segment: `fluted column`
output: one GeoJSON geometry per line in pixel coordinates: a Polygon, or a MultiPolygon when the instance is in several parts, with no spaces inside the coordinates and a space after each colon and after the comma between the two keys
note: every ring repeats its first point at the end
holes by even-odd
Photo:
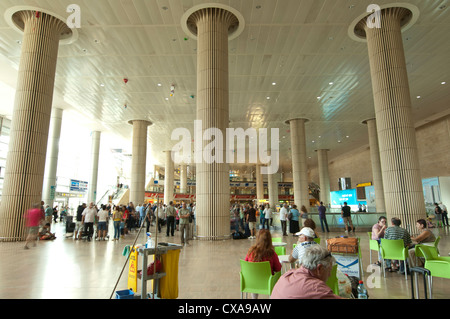
{"type": "Polygon", "coordinates": [[[60,139],[63,113],[63,109],[54,108],[51,114],[48,151],[49,151],[46,160],[46,168],[44,177],[43,192],[42,200],[51,207],[53,207],[54,198],[56,190],[56,182],[60,139]]]}
{"type": "Polygon", "coordinates": [[[264,200],[264,183],[263,176],[261,173],[261,165],[256,165],[256,173],[255,171],[256,177],[256,193],[257,201],[258,205],[260,200],[264,200]]]}
{"type": "Polygon", "coordinates": [[[187,193],[187,165],[184,164],[180,166],[180,193],[185,194],[187,193]]]}
{"type": "Polygon", "coordinates": [[[385,213],[386,211],[384,196],[383,180],[381,167],[379,147],[377,132],[376,119],[370,119],[363,122],[363,123],[367,124],[368,128],[369,137],[370,153],[372,169],[373,177],[373,182],[375,193],[375,198],[376,212],[381,213],[385,213]]]}
{"type": "Polygon", "coordinates": [[[328,165],[328,151],[330,150],[324,149],[316,150],[318,157],[318,169],[319,173],[320,193],[320,199],[326,207],[326,205],[330,204],[330,183],[328,165]]]}
{"type": "Polygon", "coordinates": [[[172,157],[172,151],[166,151],[165,153],[166,157],[164,179],[164,204],[169,205],[170,201],[173,201],[174,195],[174,163],[172,157]]]}
{"type": "Polygon", "coordinates": [[[38,15],[32,11],[21,11],[15,14],[15,20],[23,26],[22,50],[20,59],[16,92],[10,135],[10,140],[5,172],[5,176],[0,207],[0,241],[14,241],[26,239],[23,214],[34,204],[41,201],[50,120],[52,105],[57,58],[61,34],[71,32],[64,22],[50,15],[43,13],[38,15]]]}
{"type": "Polygon", "coordinates": [[[293,119],[286,122],[290,125],[291,141],[292,167],[294,194],[294,202],[299,208],[303,205],[309,209],[309,192],[307,174],[307,165],[306,142],[305,123],[309,120],[300,118],[298,119],[293,119]]]}
{"type": "Polygon", "coordinates": [[[88,187],[88,203],[92,202],[96,203],[97,197],[97,191],[98,169],[99,162],[100,146],[101,132],[97,131],[93,131],[91,134],[91,151],[90,158],[91,162],[90,167],[90,171],[88,187]]]}
{"type": "Polygon", "coordinates": [[[132,159],[131,168],[130,199],[130,200],[135,206],[144,203],[145,197],[146,162],[147,160],[147,136],[148,126],[153,123],[143,120],[134,120],[129,122],[129,123],[133,125],[132,159]]]}
{"type": "Polygon", "coordinates": [[[424,200],[414,125],[411,108],[411,100],[401,30],[401,24],[410,13],[407,8],[385,8],[381,12],[381,28],[369,28],[365,18],[359,23],[365,32],[367,40],[374,99],[383,183],[387,217],[400,217],[402,224],[409,230],[413,232],[416,220],[426,217],[424,200]]]}
{"type": "Polygon", "coordinates": [[[276,205],[278,204],[279,200],[279,192],[278,188],[279,176],[278,172],[273,174],[269,174],[267,175],[268,179],[268,186],[269,200],[269,204],[273,211],[274,213],[276,210],[276,205]]]}
{"type": "MultiPolygon", "coordinates": [[[[236,16],[228,10],[221,8],[203,8],[191,14],[187,24],[196,29],[198,44],[197,55],[197,120],[201,120],[202,128],[202,133],[211,128],[219,129],[223,136],[215,136],[215,145],[214,150],[215,160],[200,155],[196,145],[196,211],[197,239],[216,240],[230,238],[229,215],[230,196],[229,183],[229,165],[225,163],[226,155],[225,149],[226,145],[225,141],[226,131],[229,121],[228,45],[229,29],[238,22],[236,16]],[[217,160],[222,158],[222,162],[217,160]]],[[[202,150],[212,141],[195,141],[203,144],[202,150]]]]}

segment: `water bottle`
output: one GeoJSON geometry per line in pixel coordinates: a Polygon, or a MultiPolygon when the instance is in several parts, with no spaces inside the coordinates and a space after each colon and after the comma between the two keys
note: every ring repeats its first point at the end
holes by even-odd
{"type": "Polygon", "coordinates": [[[358,299],[368,299],[367,291],[363,283],[363,281],[359,281],[359,284],[357,288],[358,295],[358,299]]]}
{"type": "Polygon", "coordinates": [[[155,244],[150,232],[148,232],[147,235],[147,239],[146,248],[154,248],[155,246],[155,244]]]}

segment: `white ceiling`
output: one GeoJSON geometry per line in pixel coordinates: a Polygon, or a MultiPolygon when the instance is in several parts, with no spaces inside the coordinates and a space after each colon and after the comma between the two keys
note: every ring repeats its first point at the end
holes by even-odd
{"type": "MultiPolygon", "coordinates": [[[[320,148],[330,149],[329,160],[368,143],[367,127],[360,122],[374,116],[372,89],[366,44],[354,41],[348,35],[348,27],[372,3],[383,5],[398,1],[372,0],[232,0],[225,1],[169,0],[0,0],[0,12],[2,16],[7,9],[20,5],[36,6],[67,18],[66,8],[74,2],[81,7],[81,27],[78,31],[78,39],[72,44],[60,46],[55,87],[55,106],[77,110],[96,129],[114,132],[130,140],[130,150],[132,129],[127,122],[132,119],[145,119],[154,123],[149,129],[149,145],[152,154],[160,164],[164,165],[164,150],[170,149],[175,142],[169,140],[173,129],[180,127],[191,129],[196,118],[196,41],[186,36],[181,27],[182,14],[193,6],[210,2],[225,4],[238,10],[244,16],[245,28],[241,36],[229,42],[230,84],[230,127],[280,128],[283,171],[290,171],[290,135],[286,120],[297,117],[305,117],[311,120],[306,124],[308,164],[315,167],[317,159],[314,150],[320,148]],[[176,87],[174,97],[169,97],[172,83],[176,87]]],[[[420,11],[418,21],[403,34],[411,91],[414,116],[417,126],[450,112],[450,8],[447,0],[413,0],[404,2],[416,5],[420,11]]],[[[15,87],[15,75],[10,68],[18,69],[21,35],[9,26],[4,18],[0,18],[0,79],[15,87]]]]}

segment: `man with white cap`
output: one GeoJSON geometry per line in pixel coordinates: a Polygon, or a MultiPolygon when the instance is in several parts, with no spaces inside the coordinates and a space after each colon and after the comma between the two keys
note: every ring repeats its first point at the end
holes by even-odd
{"type": "Polygon", "coordinates": [[[303,256],[305,252],[305,250],[311,247],[311,245],[317,245],[317,244],[314,240],[315,234],[314,230],[309,227],[303,227],[300,232],[299,232],[294,235],[298,235],[298,243],[289,257],[289,263],[293,263],[297,261],[300,263],[303,256]]]}

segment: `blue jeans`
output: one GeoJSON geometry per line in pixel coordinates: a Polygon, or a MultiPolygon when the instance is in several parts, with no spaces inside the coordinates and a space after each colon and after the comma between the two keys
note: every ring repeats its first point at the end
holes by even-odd
{"type": "Polygon", "coordinates": [[[330,232],[328,226],[327,221],[325,216],[323,217],[321,217],[319,216],[320,221],[322,230],[322,232],[325,232],[324,224],[325,224],[327,232],[330,232]]]}
{"type": "Polygon", "coordinates": [[[115,239],[119,239],[120,237],[120,221],[114,221],[114,237],[115,239]]]}

